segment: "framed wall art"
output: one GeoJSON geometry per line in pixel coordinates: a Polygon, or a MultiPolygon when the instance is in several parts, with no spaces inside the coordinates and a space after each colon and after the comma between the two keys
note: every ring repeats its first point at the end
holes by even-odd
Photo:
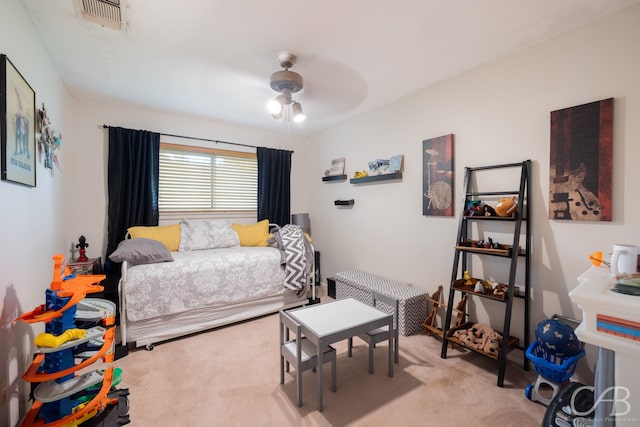
{"type": "Polygon", "coordinates": [[[423,141],[422,153],[423,157],[423,215],[444,216],[453,216],[453,191],[454,181],[453,158],[453,144],[454,138],[453,134],[443,136],[429,139],[423,141]]]}
{"type": "Polygon", "coordinates": [[[612,221],[612,178],[613,156],[613,98],[606,99],[551,112],[550,157],[550,178],[549,219],[591,221],[612,221]]]}
{"type": "Polygon", "coordinates": [[[36,130],[35,92],[11,62],[6,55],[0,55],[0,137],[2,154],[1,163],[1,179],[32,187],[36,187],[36,156],[35,152],[36,130]]]}

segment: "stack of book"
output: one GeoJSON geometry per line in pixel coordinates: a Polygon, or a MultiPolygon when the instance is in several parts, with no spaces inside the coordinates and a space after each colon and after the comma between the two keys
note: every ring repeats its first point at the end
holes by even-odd
{"type": "Polygon", "coordinates": [[[640,296],[640,280],[639,276],[634,278],[624,278],[617,280],[611,290],[614,292],[631,295],[640,296]]]}

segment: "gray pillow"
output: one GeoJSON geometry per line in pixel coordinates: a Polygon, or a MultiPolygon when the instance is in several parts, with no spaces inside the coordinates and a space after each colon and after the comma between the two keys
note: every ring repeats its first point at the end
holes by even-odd
{"type": "Polygon", "coordinates": [[[231,226],[231,220],[187,220],[185,219],[181,221],[181,236],[180,240],[179,251],[188,251],[208,249],[236,247],[240,245],[239,237],[235,230],[231,226]]]}
{"type": "Polygon", "coordinates": [[[133,238],[121,241],[117,248],[109,257],[111,261],[119,263],[126,261],[130,265],[148,264],[173,261],[173,258],[165,245],[159,241],[145,238],[133,238]]]}

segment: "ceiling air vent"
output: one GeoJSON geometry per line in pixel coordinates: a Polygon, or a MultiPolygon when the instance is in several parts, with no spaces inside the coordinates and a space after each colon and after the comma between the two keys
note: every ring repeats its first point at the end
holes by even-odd
{"type": "Polygon", "coordinates": [[[103,26],[121,30],[122,21],[122,17],[120,4],[120,0],[81,0],[82,10],[85,19],[95,22],[103,26]]]}

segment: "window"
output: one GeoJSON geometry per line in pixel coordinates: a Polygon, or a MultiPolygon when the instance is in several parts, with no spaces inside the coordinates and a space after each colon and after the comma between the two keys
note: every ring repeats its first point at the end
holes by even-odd
{"type": "Polygon", "coordinates": [[[256,154],[164,143],[160,143],[159,208],[161,214],[181,212],[257,212],[257,163],[256,154]]]}

